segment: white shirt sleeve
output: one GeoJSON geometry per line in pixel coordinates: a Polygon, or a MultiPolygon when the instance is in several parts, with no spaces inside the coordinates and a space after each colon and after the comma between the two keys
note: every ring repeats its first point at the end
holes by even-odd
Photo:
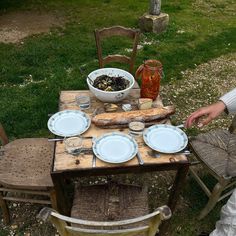
{"type": "Polygon", "coordinates": [[[219,98],[219,100],[223,101],[225,104],[230,115],[231,114],[235,114],[236,112],[236,88],[232,90],[219,98]]]}

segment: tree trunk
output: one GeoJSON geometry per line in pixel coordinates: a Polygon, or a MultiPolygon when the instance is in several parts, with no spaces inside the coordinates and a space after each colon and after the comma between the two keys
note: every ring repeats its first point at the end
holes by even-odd
{"type": "Polygon", "coordinates": [[[150,0],[150,5],[149,14],[154,15],[160,15],[161,11],[161,0],[150,0]]]}

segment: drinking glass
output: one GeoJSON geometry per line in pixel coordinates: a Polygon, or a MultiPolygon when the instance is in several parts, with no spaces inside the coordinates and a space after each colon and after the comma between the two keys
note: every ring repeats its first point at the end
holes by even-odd
{"type": "Polygon", "coordinates": [[[134,122],[130,122],[129,125],[129,133],[130,135],[136,137],[134,136],[138,136],[138,137],[142,135],[143,132],[145,127],[145,123],[141,122],[136,122],[136,121],[134,122]]]}
{"type": "Polygon", "coordinates": [[[81,110],[89,109],[90,107],[90,97],[87,95],[80,95],[76,97],[76,102],[78,106],[79,106],[81,110]]]}
{"type": "Polygon", "coordinates": [[[74,136],[76,137],[69,137],[64,139],[65,149],[69,154],[79,154],[81,152],[83,145],[82,138],[78,136],[74,136]]]}

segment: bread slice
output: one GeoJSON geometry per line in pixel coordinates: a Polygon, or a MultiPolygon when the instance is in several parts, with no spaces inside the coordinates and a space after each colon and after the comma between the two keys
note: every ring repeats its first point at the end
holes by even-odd
{"type": "Polygon", "coordinates": [[[138,106],[139,110],[149,109],[152,108],[152,99],[148,98],[142,98],[138,99],[138,106]]]}

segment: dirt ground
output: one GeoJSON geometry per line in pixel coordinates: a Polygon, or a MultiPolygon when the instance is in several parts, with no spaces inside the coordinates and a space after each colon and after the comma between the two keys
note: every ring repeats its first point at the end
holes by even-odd
{"type": "Polygon", "coordinates": [[[19,43],[24,38],[28,36],[33,34],[46,33],[53,27],[61,27],[64,23],[64,19],[60,15],[60,17],[53,13],[46,12],[46,13],[41,12],[27,11],[22,11],[18,12],[11,12],[6,14],[0,15],[0,42],[7,43],[19,43]]]}

